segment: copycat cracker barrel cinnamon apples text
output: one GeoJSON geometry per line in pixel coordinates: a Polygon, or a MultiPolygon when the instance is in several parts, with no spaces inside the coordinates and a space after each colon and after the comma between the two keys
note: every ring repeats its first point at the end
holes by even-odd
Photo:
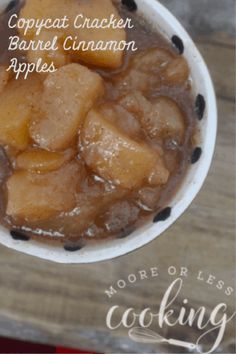
{"type": "MultiPolygon", "coordinates": [[[[195,130],[195,114],[191,94],[191,83],[188,63],[178,51],[134,13],[129,12],[119,1],[105,0],[25,0],[21,8],[16,11],[15,24],[10,31],[2,25],[1,36],[14,35],[27,42],[33,41],[54,42],[57,49],[47,48],[14,52],[19,63],[36,63],[39,59],[48,64],[54,63],[55,71],[46,73],[33,72],[25,80],[23,75],[16,80],[14,72],[8,70],[12,55],[4,45],[0,46],[0,191],[1,195],[0,210],[0,220],[4,226],[42,242],[69,242],[78,243],[109,238],[123,237],[152,218],[157,212],[166,207],[183,179],[190,160],[195,130]],[[69,38],[78,44],[82,41],[99,43],[134,41],[138,50],[117,50],[107,46],[106,50],[66,50],[64,44],[69,38]],[[108,23],[112,19],[118,26],[92,28],[92,23],[108,23]],[[52,28],[48,25],[64,17],[64,25],[52,28]],[[47,23],[43,28],[37,28],[37,24],[47,23]],[[90,21],[84,26],[85,17],[90,21]]],[[[13,13],[11,9],[11,14],[5,13],[0,20],[6,23],[13,13]]]]}

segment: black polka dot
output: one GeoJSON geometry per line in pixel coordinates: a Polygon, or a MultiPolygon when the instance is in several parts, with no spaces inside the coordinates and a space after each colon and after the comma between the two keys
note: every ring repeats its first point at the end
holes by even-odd
{"type": "Polygon", "coordinates": [[[200,94],[199,94],[196,99],[195,105],[195,109],[197,116],[199,120],[202,120],[205,112],[206,104],[204,97],[200,94]]]}
{"type": "Polygon", "coordinates": [[[84,247],[80,245],[67,244],[69,245],[64,245],[64,249],[69,252],[75,252],[80,250],[84,247]]]}
{"type": "Polygon", "coordinates": [[[172,38],[172,42],[177,49],[179,53],[179,54],[183,54],[184,50],[184,45],[182,40],[176,35],[175,34],[172,38]]]}
{"type": "Polygon", "coordinates": [[[153,222],[156,223],[158,222],[167,220],[170,217],[171,213],[171,207],[168,207],[164,209],[157,214],[154,219],[153,222]]]}
{"type": "Polygon", "coordinates": [[[193,151],[191,157],[191,163],[194,164],[199,160],[202,154],[202,149],[200,147],[196,147],[193,151]]]}
{"type": "Polygon", "coordinates": [[[138,10],[137,9],[137,5],[135,1],[133,0],[122,0],[122,4],[127,7],[128,10],[133,12],[134,11],[138,10]]]}
{"type": "Polygon", "coordinates": [[[10,233],[13,239],[16,240],[25,241],[27,241],[31,238],[27,235],[26,235],[20,231],[16,230],[11,230],[10,233]]]}

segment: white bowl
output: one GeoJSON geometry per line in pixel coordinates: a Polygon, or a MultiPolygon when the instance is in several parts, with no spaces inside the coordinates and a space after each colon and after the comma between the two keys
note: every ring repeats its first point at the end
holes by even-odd
{"type": "MultiPolygon", "coordinates": [[[[199,159],[195,163],[190,165],[186,176],[182,184],[177,193],[169,204],[169,208],[164,210],[156,219],[159,222],[152,222],[138,229],[126,238],[113,240],[100,243],[94,246],[86,246],[78,251],[72,252],[65,251],[64,248],[56,247],[31,241],[14,240],[7,229],[0,227],[0,243],[12,249],[31,255],[56,262],[63,263],[91,263],[111,259],[126,254],[143,246],[156,238],[172,225],[176,220],[189,206],[201,188],[206,177],[212,160],[215,145],[217,126],[217,111],[216,100],[211,78],[205,63],[195,45],[185,30],[175,17],[162,5],[157,0],[135,0],[138,8],[137,12],[149,21],[152,25],[155,28],[165,36],[167,40],[172,41],[172,38],[180,50],[184,49],[183,55],[187,60],[190,66],[193,85],[193,92],[202,111],[205,105],[204,116],[199,120],[200,140],[197,146],[201,148],[202,153],[199,159]]],[[[196,155],[198,158],[200,150],[198,149],[196,155]]]]}

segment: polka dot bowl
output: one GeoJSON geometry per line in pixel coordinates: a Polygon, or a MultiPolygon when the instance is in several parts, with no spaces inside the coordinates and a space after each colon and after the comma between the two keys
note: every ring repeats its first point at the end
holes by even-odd
{"type": "MultiPolygon", "coordinates": [[[[123,5],[127,7],[129,11],[136,11],[138,16],[144,17],[156,30],[160,32],[176,47],[180,54],[186,58],[190,67],[196,110],[198,118],[199,138],[198,144],[193,150],[191,158],[191,162],[185,178],[181,186],[169,204],[162,209],[154,218],[151,222],[138,229],[124,238],[99,243],[95,245],[86,246],[82,248],[67,247],[67,248],[51,246],[46,244],[40,244],[17,232],[10,232],[5,229],[0,227],[0,243],[12,249],[23,252],[27,254],[60,263],[89,263],[107,260],[127,254],[142,247],[155,239],[171,226],[184,212],[192,202],[202,186],[207,175],[212,159],[215,145],[217,126],[217,113],[215,93],[209,73],[205,63],[195,45],[183,27],[171,13],[156,0],[122,0],[123,5]]],[[[0,5],[9,6],[9,1],[4,0],[0,5]]]]}

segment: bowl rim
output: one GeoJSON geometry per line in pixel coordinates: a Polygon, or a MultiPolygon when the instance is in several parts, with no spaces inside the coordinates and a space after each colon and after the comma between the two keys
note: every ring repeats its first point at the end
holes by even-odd
{"type": "MultiPolygon", "coordinates": [[[[1,227],[0,232],[0,243],[9,248],[43,259],[59,263],[76,264],[80,264],[93,263],[113,259],[132,252],[140,248],[154,240],[170,227],[184,212],[190,205],[200,190],[208,174],[214,153],[217,131],[217,108],[216,97],[211,77],[205,62],[193,41],[185,29],[171,12],[157,0],[136,0],[138,5],[138,9],[148,5],[153,16],[159,16],[168,25],[174,30],[174,34],[178,35],[186,43],[188,43],[188,48],[194,56],[202,75],[202,81],[205,85],[206,89],[206,93],[205,98],[208,109],[206,118],[204,118],[210,130],[206,132],[204,142],[205,146],[203,154],[198,164],[194,168],[194,176],[198,176],[198,179],[189,185],[187,191],[178,199],[179,190],[172,200],[173,212],[167,221],[154,224],[147,224],[137,230],[127,238],[109,241],[99,242],[95,245],[91,246],[87,246],[76,252],[66,252],[63,247],[49,245],[34,241],[26,242],[15,240],[9,235],[9,231],[1,227]]],[[[147,16],[143,16],[148,20],[147,16]]]]}

